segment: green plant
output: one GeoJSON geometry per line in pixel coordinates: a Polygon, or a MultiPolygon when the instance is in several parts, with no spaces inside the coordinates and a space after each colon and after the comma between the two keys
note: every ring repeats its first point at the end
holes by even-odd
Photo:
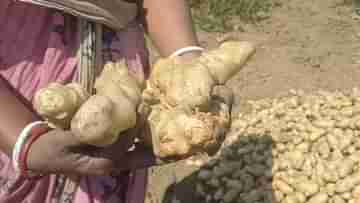
{"type": "Polygon", "coordinates": [[[232,19],[236,18],[240,18],[241,21],[248,22],[254,22],[262,19],[268,16],[270,9],[272,6],[272,0],[189,0],[190,6],[192,7],[193,15],[196,27],[201,29],[205,31],[214,32],[223,32],[232,30],[235,27],[232,23],[232,19]]]}

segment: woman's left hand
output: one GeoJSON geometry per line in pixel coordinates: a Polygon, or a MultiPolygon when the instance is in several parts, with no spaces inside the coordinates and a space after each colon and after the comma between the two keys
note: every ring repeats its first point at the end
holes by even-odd
{"type": "Polygon", "coordinates": [[[32,171],[43,174],[55,174],[78,175],[115,175],[125,171],[148,167],[154,165],[155,161],[152,151],[141,147],[136,147],[133,151],[129,151],[129,148],[133,145],[135,136],[138,131],[138,128],[133,128],[123,133],[117,142],[107,147],[98,147],[82,144],[71,131],[65,131],[58,129],[51,130],[37,139],[30,148],[27,159],[27,168],[32,171]]]}
{"type": "Polygon", "coordinates": [[[108,158],[115,161],[117,165],[115,168],[119,170],[114,172],[120,172],[124,170],[131,170],[150,167],[156,164],[156,160],[153,151],[149,148],[142,145],[135,145],[134,141],[136,136],[139,134],[142,129],[143,125],[139,123],[136,127],[128,130],[120,135],[118,141],[111,145],[106,147],[99,150],[99,155],[105,158],[108,158]]]}

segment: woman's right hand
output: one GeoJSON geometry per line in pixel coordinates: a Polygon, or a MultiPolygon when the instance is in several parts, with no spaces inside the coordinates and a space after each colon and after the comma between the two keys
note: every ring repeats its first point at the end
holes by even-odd
{"type": "Polygon", "coordinates": [[[152,153],[145,149],[138,149],[133,152],[128,152],[128,150],[132,145],[133,137],[127,135],[121,137],[129,139],[121,139],[116,143],[108,148],[98,148],[80,143],[70,131],[66,131],[55,129],[39,137],[33,144],[30,149],[27,159],[27,163],[28,169],[37,172],[44,174],[57,173],[55,174],[80,175],[115,175],[125,170],[134,169],[138,167],[146,167],[152,165],[152,153]],[[116,153],[110,148],[115,148],[117,149],[116,153]]]}

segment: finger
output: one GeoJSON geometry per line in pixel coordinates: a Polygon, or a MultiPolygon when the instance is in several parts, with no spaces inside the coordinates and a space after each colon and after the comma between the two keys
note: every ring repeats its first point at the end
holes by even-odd
{"type": "Polygon", "coordinates": [[[79,144],[81,145],[73,146],[68,146],[66,149],[70,152],[76,154],[82,154],[91,156],[99,152],[102,148],[95,146],[83,144],[79,144]]]}
{"type": "Polygon", "coordinates": [[[69,169],[69,173],[73,173],[74,172],[81,175],[88,175],[101,176],[110,175],[111,173],[114,169],[116,165],[114,161],[106,157],[100,156],[99,153],[91,153],[91,155],[89,155],[81,154],[73,163],[73,168],[69,169]]]}
{"type": "Polygon", "coordinates": [[[98,176],[115,175],[125,171],[132,170],[149,167],[155,165],[156,161],[155,157],[151,150],[142,148],[130,151],[115,160],[113,156],[111,157],[107,156],[108,154],[99,153],[90,155],[83,155],[76,161],[76,165],[74,166],[75,170],[71,169],[69,172],[75,172],[82,175],[93,175],[98,176]]]}
{"type": "Polygon", "coordinates": [[[116,164],[116,168],[119,170],[133,170],[137,169],[146,168],[156,165],[156,159],[151,149],[145,148],[138,148],[133,151],[130,151],[126,153],[122,156],[122,159],[118,160],[116,164]]]}
{"type": "Polygon", "coordinates": [[[106,156],[110,158],[112,156],[118,156],[118,154],[122,154],[126,152],[134,143],[134,136],[133,136],[126,134],[121,134],[118,140],[113,144],[105,147],[101,149],[101,150],[104,155],[102,156],[106,156]]]}

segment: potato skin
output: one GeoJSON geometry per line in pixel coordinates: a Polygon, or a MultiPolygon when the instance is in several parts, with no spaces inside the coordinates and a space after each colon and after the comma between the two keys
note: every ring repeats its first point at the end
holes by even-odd
{"type": "Polygon", "coordinates": [[[81,107],[72,120],[71,125],[71,129],[78,140],[84,143],[101,147],[108,145],[112,143],[117,139],[117,135],[113,135],[111,131],[113,114],[114,110],[114,104],[109,98],[105,96],[94,95],[88,99],[86,103],[81,107]]]}
{"type": "Polygon", "coordinates": [[[95,83],[96,94],[91,97],[78,111],[75,115],[72,122],[71,129],[75,132],[75,136],[82,142],[92,145],[103,147],[114,143],[119,137],[125,131],[136,126],[137,118],[137,108],[141,100],[141,88],[139,83],[135,78],[130,75],[126,65],[123,61],[118,63],[110,63],[106,64],[101,74],[97,79],[95,83]]]}
{"type": "Polygon", "coordinates": [[[219,45],[221,46],[217,49],[206,52],[198,59],[202,64],[206,65],[208,69],[218,85],[223,85],[232,77],[241,70],[241,69],[248,60],[255,52],[255,47],[253,43],[246,41],[229,41],[219,45]]]}
{"type": "Polygon", "coordinates": [[[80,107],[90,96],[84,88],[80,85],[76,83],[72,83],[64,85],[57,83],[50,83],[48,86],[41,89],[36,92],[34,96],[34,100],[33,104],[36,111],[41,116],[46,120],[52,125],[63,129],[69,129],[71,120],[76,112],[80,107]]]}
{"type": "Polygon", "coordinates": [[[233,91],[224,85],[226,81],[236,74],[255,51],[255,46],[249,42],[233,42],[226,42],[216,49],[206,51],[199,57],[187,63],[179,62],[178,57],[170,58],[162,58],[156,62],[151,73],[147,87],[143,93],[144,101],[145,105],[151,109],[148,119],[150,126],[153,139],[153,143],[156,155],[164,159],[177,156],[180,160],[198,153],[214,151],[221,143],[229,129],[231,121],[231,109],[233,102],[233,91]]]}

